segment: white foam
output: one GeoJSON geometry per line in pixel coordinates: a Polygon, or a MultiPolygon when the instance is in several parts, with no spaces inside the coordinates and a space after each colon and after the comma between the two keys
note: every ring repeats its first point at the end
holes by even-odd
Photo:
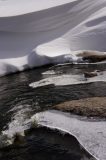
{"type": "MultiPolygon", "coordinates": [[[[8,136],[5,138],[8,138],[3,140],[8,141],[9,138],[10,141],[9,142],[13,143],[14,137],[16,133],[19,133],[24,135],[24,131],[28,129],[29,129],[28,122],[30,118],[30,117],[27,116],[30,115],[31,109],[28,105],[24,106],[20,105],[22,106],[15,106],[11,111],[10,109],[10,113],[12,111],[16,111],[15,113],[11,118],[11,122],[8,123],[8,129],[3,131],[2,130],[2,135],[0,136],[4,135],[8,136]]],[[[0,147],[3,147],[2,144],[3,146],[3,142],[1,140],[0,147]]],[[[6,143],[6,145],[9,145],[9,143],[6,143]]]]}
{"type": "Polygon", "coordinates": [[[83,0],[50,0],[30,0],[32,1],[26,0],[20,1],[14,0],[5,0],[7,1],[0,0],[0,76],[19,71],[22,71],[28,68],[38,67],[44,65],[58,63],[64,63],[68,62],[77,61],[78,59],[76,55],[73,51],[82,50],[91,50],[106,51],[106,44],[105,46],[106,38],[106,33],[105,29],[106,23],[105,24],[106,10],[106,0],[95,0],[91,1],[83,0]]]}

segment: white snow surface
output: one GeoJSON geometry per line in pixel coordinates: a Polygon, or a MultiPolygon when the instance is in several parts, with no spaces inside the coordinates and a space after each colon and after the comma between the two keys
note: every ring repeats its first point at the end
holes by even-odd
{"type": "Polygon", "coordinates": [[[24,70],[30,68],[37,67],[49,64],[70,62],[74,61],[74,62],[78,60],[77,55],[74,51],[83,50],[96,50],[106,52],[106,44],[105,46],[106,38],[106,0],[17,0],[0,0],[0,76],[6,75],[6,74],[24,70]]]}

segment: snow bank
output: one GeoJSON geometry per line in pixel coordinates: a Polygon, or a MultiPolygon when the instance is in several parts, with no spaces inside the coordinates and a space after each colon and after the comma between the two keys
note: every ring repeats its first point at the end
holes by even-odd
{"type": "Polygon", "coordinates": [[[94,50],[103,51],[106,57],[106,54],[104,51],[106,51],[106,44],[105,46],[106,38],[106,29],[105,31],[106,23],[106,1],[104,0],[58,0],[41,0],[37,1],[33,0],[27,1],[29,0],[5,0],[7,1],[0,0],[0,76],[8,74],[13,72],[22,71],[28,68],[38,67],[44,65],[58,63],[73,62],[79,62],[79,57],[76,56],[80,53],[73,51],[84,50],[94,50]]]}

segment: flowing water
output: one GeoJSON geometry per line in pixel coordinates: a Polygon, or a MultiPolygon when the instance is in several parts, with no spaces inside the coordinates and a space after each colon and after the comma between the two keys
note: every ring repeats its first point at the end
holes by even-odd
{"type": "MultiPolygon", "coordinates": [[[[8,134],[12,135],[11,134],[22,131],[24,126],[26,130],[28,126],[25,126],[25,122],[31,118],[35,113],[46,110],[51,109],[56,104],[69,100],[84,98],[89,97],[101,96],[106,96],[106,82],[91,82],[87,84],[76,84],[72,85],[71,82],[66,85],[53,85],[55,84],[43,85],[42,87],[32,88],[28,85],[32,83],[32,82],[36,82],[45,79],[63,75],[76,75],[76,79],[80,81],[86,81],[83,75],[85,71],[93,71],[97,69],[104,73],[106,67],[105,64],[98,64],[100,65],[94,64],[96,65],[67,65],[50,67],[50,66],[38,68],[33,70],[31,70],[17,74],[7,76],[0,78],[0,130],[1,136],[4,130],[4,132],[9,130],[8,134]]],[[[67,134],[64,136],[57,131],[52,131],[44,127],[36,129],[33,129],[28,132],[25,139],[23,143],[19,144],[13,144],[9,146],[2,147],[4,142],[2,142],[2,137],[1,139],[0,159],[5,160],[50,160],[48,159],[55,160],[61,160],[65,159],[78,160],[85,160],[84,158],[88,159],[92,158],[85,150],[81,148],[81,147],[74,137],[67,134]]]]}

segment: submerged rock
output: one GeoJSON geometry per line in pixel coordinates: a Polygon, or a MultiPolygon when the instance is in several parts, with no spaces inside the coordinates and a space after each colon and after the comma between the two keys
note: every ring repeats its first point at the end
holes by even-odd
{"type": "Polygon", "coordinates": [[[53,107],[53,108],[64,111],[68,111],[76,114],[88,116],[93,116],[106,117],[106,97],[93,97],[91,98],[86,98],[78,100],[74,100],[65,102],[57,105],[53,107]]]}

